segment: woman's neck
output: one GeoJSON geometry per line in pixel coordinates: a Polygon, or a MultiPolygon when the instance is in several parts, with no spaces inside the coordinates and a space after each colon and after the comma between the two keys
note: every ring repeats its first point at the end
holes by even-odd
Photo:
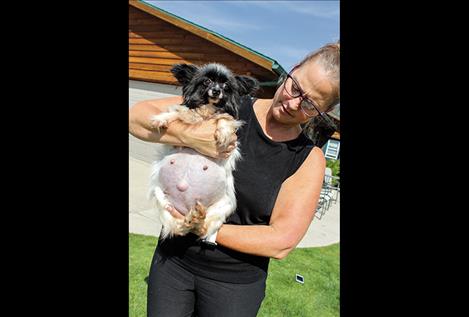
{"type": "Polygon", "coordinates": [[[268,137],[274,141],[280,142],[285,141],[292,140],[298,137],[302,130],[300,124],[295,124],[291,125],[280,122],[275,119],[272,113],[272,99],[258,99],[254,105],[254,111],[259,122],[264,132],[268,137]]]}

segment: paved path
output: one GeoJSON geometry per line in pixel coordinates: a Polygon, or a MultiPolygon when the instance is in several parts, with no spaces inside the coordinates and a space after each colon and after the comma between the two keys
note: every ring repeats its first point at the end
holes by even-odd
{"type": "MultiPolygon", "coordinates": [[[[153,236],[158,236],[161,228],[161,225],[154,211],[150,202],[147,198],[148,186],[151,164],[133,157],[129,156],[129,232],[153,236]]],[[[321,219],[314,218],[306,234],[297,247],[309,247],[324,246],[339,242],[339,236],[340,200],[335,205],[334,202],[321,219]]]]}

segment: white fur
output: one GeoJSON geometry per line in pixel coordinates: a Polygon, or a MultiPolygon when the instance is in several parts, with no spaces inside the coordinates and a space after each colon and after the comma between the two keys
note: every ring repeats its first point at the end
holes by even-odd
{"type": "Polygon", "coordinates": [[[169,123],[170,123],[175,120],[177,120],[179,116],[179,112],[190,111],[187,107],[179,105],[173,105],[168,107],[168,111],[152,116],[150,119],[152,126],[158,130],[159,131],[163,128],[167,128],[169,123]]]}
{"type": "MultiPolygon", "coordinates": [[[[223,177],[223,194],[219,200],[214,202],[209,206],[202,206],[206,209],[201,211],[199,207],[192,206],[187,213],[184,220],[173,218],[167,209],[171,207],[170,202],[166,196],[159,181],[160,169],[170,163],[168,156],[173,153],[188,150],[166,145],[157,145],[157,158],[153,164],[150,187],[150,196],[156,200],[156,207],[163,227],[160,235],[164,238],[174,235],[184,235],[196,228],[187,228],[194,224],[190,220],[194,218],[201,219],[200,212],[205,212],[204,224],[208,229],[202,240],[213,235],[226,220],[226,219],[236,208],[234,181],[232,173],[241,155],[237,147],[228,158],[215,160],[215,164],[210,171],[215,171],[215,174],[206,174],[207,177],[223,177]]],[[[217,119],[217,127],[215,133],[215,138],[219,148],[227,148],[230,143],[232,134],[241,126],[243,122],[233,119],[228,113],[220,113],[220,109],[215,106],[224,98],[231,101],[225,88],[216,83],[215,89],[220,89],[220,94],[216,97],[211,89],[207,93],[207,105],[199,105],[194,109],[181,105],[170,106],[166,112],[151,117],[153,128],[159,129],[166,128],[173,120],[180,120],[188,124],[196,124],[206,119],[213,118],[217,119]]],[[[221,64],[211,63],[200,67],[197,71],[201,73],[210,72],[214,70],[225,75],[230,81],[237,80],[228,68],[221,64]]],[[[173,67],[174,73],[179,82],[185,85],[192,80],[190,74],[195,68],[184,64],[173,67]],[[189,67],[191,71],[187,72],[183,71],[184,67],[189,67]]],[[[234,110],[235,105],[227,103],[225,109],[229,112],[234,110]]],[[[251,94],[258,86],[253,80],[253,86],[249,89],[251,94]]],[[[207,193],[207,195],[212,194],[211,198],[221,193],[217,191],[216,193],[207,193]]],[[[241,89],[242,94],[247,94],[246,89],[241,89]]],[[[234,82],[232,86],[243,88],[234,82]]],[[[190,104],[191,108],[195,106],[190,104]]]]}
{"type": "Polygon", "coordinates": [[[232,133],[237,130],[241,125],[242,127],[243,122],[241,121],[234,120],[220,119],[217,123],[217,128],[215,132],[215,134],[217,141],[218,145],[224,148],[225,148],[229,145],[232,133]]]}
{"type": "MultiPolygon", "coordinates": [[[[162,238],[170,237],[174,235],[186,235],[191,229],[184,227],[184,220],[173,218],[166,208],[172,206],[164,193],[159,180],[159,171],[162,165],[166,164],[166,157],[173,153],[179,152],[181,148],[166,145],[156,144],[157,153],[157,157],[152,166],[152,170],[149,194],[150,198],[154,198],[156,202],[155,206],[162,224],[162,229],[161,234],[162,238]]],[[[234,183],[232,172],[235,168],[236,162],[241,156],[237,147],[227,159],[221,159],[217,160],[217,165],[225,171],[225,192],[222,198],[210,206],[207,206],[205,222],[207,229],[207,234],[201,237],[203,240],[216,232],[226,219],[236,208],[236,201],[234,183]]],[[[187,218],[192,216],[189,212],[187,218]]]]}

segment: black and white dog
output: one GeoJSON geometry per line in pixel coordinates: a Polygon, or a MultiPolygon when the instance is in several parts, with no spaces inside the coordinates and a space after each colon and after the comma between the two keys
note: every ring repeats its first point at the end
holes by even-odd
{"type": "MultiPolygon", "coordinates": [[[[237,147],[227,159],[216,159],[202,155],[191,149],[158,144],[157,157],[152,169],[150,189],[150,197],[155,198],[157,211],[162,225],[161,238],[176,235],[183,235],[192,232],[209,242],[214,242],[214,234],[236,208],[236,200],[232,173],[236,162],[241,156],[237,147]],[[173,218],[168,211],[172,206],[185,216],[185,220],[173,218]]],[[[184,64],[177,64],[170,70],[182,85],[183,97],[183,104],[170,106],[167,112],[161,113],[152,118],[152,123],[155,129],[166,128],[173,120],[179,120],[189,125],[200,123],[204,120],[214,118],[217,123],[215,135],[218,147],[226,148],[230,141],[231,136],[242,124],[238,117],[238,103],[241,96],[253,94],[259,87],[257,80],[251,77],[235,75],[224,65],[213,63],[199,66],[184,64]]]]}

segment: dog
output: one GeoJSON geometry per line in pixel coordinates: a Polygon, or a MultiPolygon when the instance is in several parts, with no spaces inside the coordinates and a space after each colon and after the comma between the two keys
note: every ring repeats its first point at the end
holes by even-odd
{"type": "MultiPolygon", "coordinates": [[[[201,154],[192,149],[158,144],[157,156],[153,164],[150,185],[150,197],[156,200],[156,208],[163,227],[160,236],[164,239],[175,235],[180,236],[193,232],[201,239],[214,244],[214,235],[227,218],[236,208],[236,200],[232,172],[241,155],[237,144],[227,159],[215,159],[201,154]],[[173,207],[185,216],[184,220],[172,217],[169,210],[173,207]]],[[[190,125],[196,124],[213,117],[218,124],[214,135],[218,146],[224,149],[228,146],[231,136],[242,124],[238,116],[239,98],[246,95],[252,95],[260,88],[257,80],[249,76],[234,75],[226,66],[216,63],[211,63],[201,66],[182,64],[174,65],[171,70],[178,82],[182,84],[183,105],[169,106],[168,111],[151,117],[153,128],[160,130],[165,129],[172,121],[179,120],[190,125]]]]}

